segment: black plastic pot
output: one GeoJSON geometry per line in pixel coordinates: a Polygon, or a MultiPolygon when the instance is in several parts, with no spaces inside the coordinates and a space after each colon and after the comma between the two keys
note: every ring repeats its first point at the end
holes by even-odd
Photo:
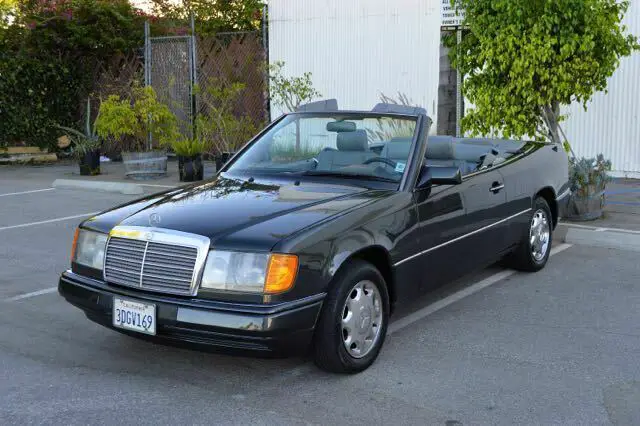
{"type": "Polygon", "coordinates": [[[203,180],[204,171],[203,166],[201,153],[196,155],[189,157],[182,156],[178,156],[178,165],[179,169],[180,181],[186,182],[190,182],[194,181],[203,180]]]}
{"type": "Polygon", "coordinates": [[[220,170],[226,163],[231,157],[234,153],[232,152],[224,152],[215,157],[216,168],[216,172],[220,170]]]}
{"type": "Polygon", "coordinates": [[[100,150],[95,150],[93,151],[89,151],[82,155],[78,160],[80,171],[80,175],[87,176],[100,175],[100,150]]]}

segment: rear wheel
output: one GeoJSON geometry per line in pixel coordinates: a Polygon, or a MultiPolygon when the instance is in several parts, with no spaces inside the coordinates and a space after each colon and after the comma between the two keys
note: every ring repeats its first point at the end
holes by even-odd
{"type": "Polygon", "coordinates": [[[535,201],[528,227],[523,233],[521,242],[517,249],[507,258],[505,265],[521,271],[530,272],[537,272],[545,267],[550,255],[553,236],[552,231],[552,218],[550,209],[546,200],[542,197],[538,197],[535,201]]]}
{"type": "Polygon", "coordinates": [[[324,304],[323,310],[317,326],[314,342],[314,360],[317,366],[326,371],[338,373],[355,373],[365,370],[375,361],[381,349],[386,335],[389,313],[389,299],[386,284],[381,274],[372,264],[359,260],[350,262],[342,268],[324,304]]]}

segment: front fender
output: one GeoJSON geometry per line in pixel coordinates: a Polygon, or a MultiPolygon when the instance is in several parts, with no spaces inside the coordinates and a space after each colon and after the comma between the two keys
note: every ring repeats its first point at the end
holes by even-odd
{"type": "Polygon", "coordinates": [[[370,204],[354,210],[331,221],[283,243],[275,250],[299,254],[301,267],[299,278],[306,289],[316,293],[325,293],[330,290],[330,286],[336,274],[352,258],[362,255],[381,269],[387,266],[388,272],[392,272],[392,265],[399,260],[405,258],[416,251],[419,243],[412,231],[417,224],[417,215],[411,194],[402,192],[395,192],[370,204]],[[386,265],[377,264],[379,260],[365,257],[373,252],[384,255],[386,265]]]}

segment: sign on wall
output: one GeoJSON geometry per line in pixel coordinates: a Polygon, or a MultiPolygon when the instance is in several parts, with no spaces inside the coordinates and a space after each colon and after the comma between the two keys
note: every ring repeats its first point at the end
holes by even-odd
{"type": "Polygon", "coordinates": [[[464,18],[464,10],[456,10],[456,8],[451,5],[451,0],[441,0],[441,27],[450,28],[455,29],[460,27],[464,18]]]}

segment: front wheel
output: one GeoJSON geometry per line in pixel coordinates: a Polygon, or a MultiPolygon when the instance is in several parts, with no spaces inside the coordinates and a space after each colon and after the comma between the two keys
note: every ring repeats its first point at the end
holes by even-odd
{"type": "Polygon", "coordinates": [[[368,262],[357,260],[350,262],[341,269],[325,302],[316,330],[314,342],[314,360],[317,366],[326,371],[337,373],[356,373],[367,369],[376,359],[381,349],[386,336],[389,314],[389,299],[385,280],[377,269],[368,262]]]}
{"type": "Polygon", "coordinates": [[[553,225],[551,213],[548,203],[543,197],[539,197],[535,200],[527,231],[523,232],[522,239],[518,247],[506,260],[506,265],[521,271],[528,272],[537,272],[545,267],[550,255],[553,236],[552,231],[553,225]]]}

